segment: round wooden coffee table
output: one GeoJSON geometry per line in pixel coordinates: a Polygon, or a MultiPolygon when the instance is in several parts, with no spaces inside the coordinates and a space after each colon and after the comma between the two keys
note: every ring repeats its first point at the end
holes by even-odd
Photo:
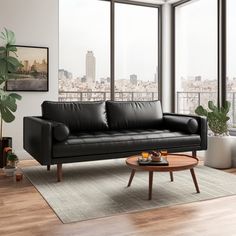
{"type": "Polygon", "coordinates": [[[149,190],[148,199],[151,200],[152,198],[153,172],[169,172],[170,174],[170,178],[172,182],[174,181],[173,172],[175,171],[190,170],[191,174],[197,193],[201,193],[200,192],[195,174],[194,170],[193,168],[198,165],[198,158],[195,156],[186,155],[180,154],[169,154],[167,157],[169,164],[168,166],[143,166],[139,165],[138,160],[138,156],[134,156],[127,158],[126,163],[128,167],[132,169],[129,181],[127,186],[128,188],[131,184],[136,171],[137,170],[144,171],[148,171],[149,173],[149,190]]]}

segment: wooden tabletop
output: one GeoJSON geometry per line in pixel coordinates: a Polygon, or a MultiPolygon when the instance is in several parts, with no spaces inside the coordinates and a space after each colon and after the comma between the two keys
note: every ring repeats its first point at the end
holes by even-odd
{"type": "Polygon", "coordinates": [[[147,171],[169,172],[172,171],[179,171],[184,170],[191,169],[197,165],[198,165],[198,161],[199,161],[197,157],[189,156],[191,155],[177,154],[169,154],[167,157],[169,164],[168,166],[143,166],[139,165],[138,160],[138,158],[142,155],[138,156],[134,156],[127,158],[126,162],[127,166],[131,168],[131,169],[147,171]]]}

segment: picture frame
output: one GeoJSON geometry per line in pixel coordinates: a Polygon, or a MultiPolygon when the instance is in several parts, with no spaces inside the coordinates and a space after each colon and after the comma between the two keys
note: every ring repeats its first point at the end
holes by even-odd
{"type": "Polygon", "coordinates": [[[49,91],[49,64],[48,66],[49,58],[49,48],[47,47],[32,46],[14,45],[17,49],[16,54],[12,52],[8,55],[15,57],[20,61],[23,66],[19,68],[16,72],[7,74],[9,77],[6,83],[6,91],[28,91],[41,92],[45,92],[49,91]]]}

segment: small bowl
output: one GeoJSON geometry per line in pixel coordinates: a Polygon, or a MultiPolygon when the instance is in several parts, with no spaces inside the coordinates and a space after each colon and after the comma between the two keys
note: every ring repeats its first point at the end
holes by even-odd
{"type": "Polygon", "coordinates": [[[162,158],[161,159],[161,155],[157,156],[152,156],[151,159],[152,157],[152,161],[156,162],[160,162],[162,158]]]}

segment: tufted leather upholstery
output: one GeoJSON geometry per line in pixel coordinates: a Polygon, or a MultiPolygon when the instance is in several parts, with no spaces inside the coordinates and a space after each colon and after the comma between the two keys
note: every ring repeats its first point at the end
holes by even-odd
{"type": "Polygon", "coordinates": [[[61,143],[55,143],[53,146],[53,158],[61,157],[65,157],[100,154],[106,154],[120,152],[129,152],[135,150],[153,150],[157,148],[162,149],[168,149],[168,147],[185,147],[187,146],[196,147],[200,145],[201,140],[199,135],[188,135],[183,133],[177,132],[171,132],[167,130],[145,129],[147,130],[132,130],[114,131],[110,131],[87,133],[80,133],[73,135],[69,136],[67,140],[61,143]]]}

